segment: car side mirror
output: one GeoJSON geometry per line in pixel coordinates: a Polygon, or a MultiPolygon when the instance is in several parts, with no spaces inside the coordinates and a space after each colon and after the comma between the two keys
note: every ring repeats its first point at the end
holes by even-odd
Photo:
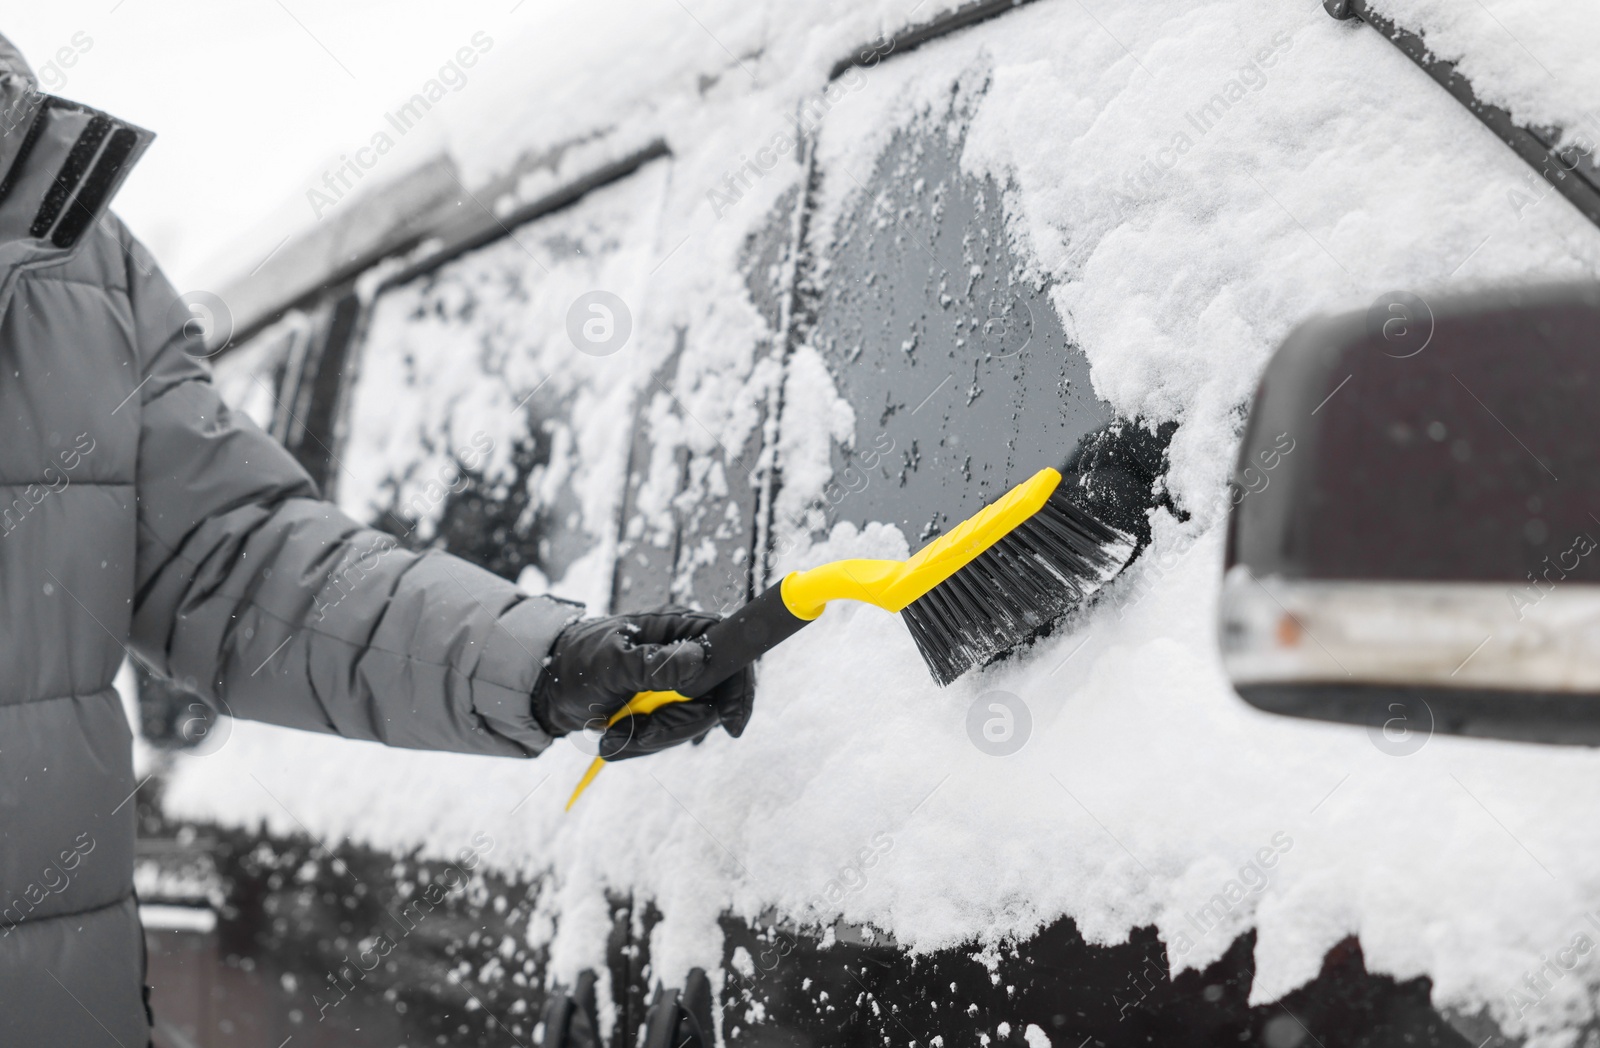
{"type": "Polygon", "coordinates": [[[1404,292],[1385,296],[1366,312],[1309,321],[1293,331],[1268,365],[1251,407],[1233,483],[1220,614],[1223,661],[1234,688],[1250,704],[1272,712],[1369,726],[1554,743],[1600,743],[1600,284],[1544,285],[1431,303],[1404,292]]]}

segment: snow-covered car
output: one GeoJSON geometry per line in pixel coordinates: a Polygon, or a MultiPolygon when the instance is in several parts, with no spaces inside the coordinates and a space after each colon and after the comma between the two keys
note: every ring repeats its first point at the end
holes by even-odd
{"type": "MultiPolygon", "coordinates": [[[[169,1035],[313,1044],[1131,1045],[1572,1044],[1595,1038],[1600,889],[1586,860],[1600,845],[1583,816],[1600,771],[1593,753],[1312,724],[1258,713],[1233,694],[1216,649],[1216,613],[1234,453],[1257,377],[1290,327],[1315,313],[1544,275],[1592,276],[1600,259],[1586,104],[1600,95],[1595,16],[1540,0],[1456,9],[1433,0],[1285,5],[1249,0],[1111,6],[1090,0],[694,5],[611,38],[553,42],[529,63],[524,95],[482,100],[454,137],[460,153],[368,185],[360,152],[306,196],[317,220],[218,296],[231,316],[214,368],[225,397],[284,441],[342,508],[412,546],[437,546],[599,614],[678,604],[729,611],[789,570],[847,556],[903,557],[1109,425],[1165,443],[1144,552],[1088,606],[1012,655],[936,688],[899,619],[866,606],[838,607],[761,662],[756,713],[747,734],[611,767],[567,810],[593,741],[562,741],[532,763],[412,752],[238,722],[210,726],[198,751],[172,745],[145,817],[157,835],[183,832],[190,880],[153,848],[141,867],[146,902],[199,892],[223,910],[209,963],[179,958],[179,933],[151,959],[157,992],[206,970],[207,992],[168,1013],[169,1035]]],[[[150,733],[184,733],[183,697],[147,681],[150,733]]]]}

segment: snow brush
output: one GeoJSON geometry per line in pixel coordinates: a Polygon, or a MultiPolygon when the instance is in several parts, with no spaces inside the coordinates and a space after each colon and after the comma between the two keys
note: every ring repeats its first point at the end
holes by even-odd
{"type": "MultiPolygon", "coordinates": [[[[710,648],[706,665],[694,682],[680,691],[639,692],[608,720],[608,728],[629,716],[647,714],[664,705],[700,697],[817,619],[831,600],[856,600],[902,615],[935,681],[944,687],[973,666],[1031,637],[1040,628],[1078,605],[1122,569],[1136,551],[1136,538],[1104,523],[1074,503],[1061,488],[1062,473],[1047,467],[905,561],[857,559],[837,561],[789,574],[703,634],[710,648]]],[[[568,811],[606,762],[597,756],[567,802],[568,811]]]]}

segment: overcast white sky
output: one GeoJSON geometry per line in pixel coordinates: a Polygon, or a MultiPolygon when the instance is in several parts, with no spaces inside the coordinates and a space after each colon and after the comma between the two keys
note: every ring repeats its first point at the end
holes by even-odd
{"type": "MultiPolygon", "coordinates": [[[[219,275],[217,262],[256,249],[249,231],[307,208],[305,192],[341,154],[365,144],[389,110],[414,92],[475,32],[486,31],[497,45],[483,63],[514,64],[518,38],[566,29],[553,23],[568,17],[558,0],[450,0],[449,4],[414,0],[119,0],[54,0],[8,5],[0,26],[42,73],[59,49],[90,42],[72,67],[51,73],[47,90],[99,107],[157,132],[158,138],[118,197],[115,207],[156,253],[180,289],[206,289],[219,275]]],[[[405,142],[412,155],[440,147],[443,128],[436,122],[405,142]]],[[[385,165],[396,174],[413,156],[398,156],[385,165]]]]}

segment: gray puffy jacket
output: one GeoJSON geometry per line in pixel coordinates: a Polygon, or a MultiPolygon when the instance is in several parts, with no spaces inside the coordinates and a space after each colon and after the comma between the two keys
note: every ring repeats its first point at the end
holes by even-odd
{"type": "Polygon", "coordinates": [[[554,634],[576,614],[573,605],[523,596],[508,582],[444,553],[375,552],[393,544],[320,500],[308,478],[283,448],[221,402],[183,329],[188,314],[146,251],[103,209],[150,136],[97,112],[40,96],[21,56],[0,42],[0,404],[0,1045],[146,1045],[147,1013],[141,992],[142,935],[132,891],[134,812],[130,729],[112,682],[127,653],[223,702],[238,716],[401,746],[516,756],[535,755],[551,741],[532,718],[529,697],[554,634]]]}

